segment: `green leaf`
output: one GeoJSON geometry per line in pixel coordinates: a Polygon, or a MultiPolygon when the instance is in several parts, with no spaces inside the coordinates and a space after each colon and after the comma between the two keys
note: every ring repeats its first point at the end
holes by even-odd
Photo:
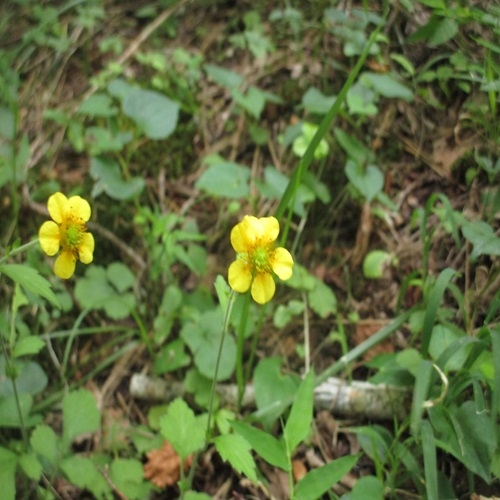
{"type": "Polygon", "coordinates": [[[30,443],[33,450],[47,460],[50,464],[55,465],[59,462],[60,457],[59,446],[59,438],[50,426],[43,424],[39,424],[33,431],[30,439],[30,443]]]}
{"type": "Polygon", "coordinates": [[[289,406],[297,390],[297,379],[289,375],[282,375],[281,370],[282,359],[278,357],[263,359],[255,368],[253,381],[257,408],[259,409],[258,416],[266,429],[269,429],[279,417],[289,406]]]}
{"type": "Polygon", "coordinates": [[[103,192],[113,199],[122,200],[129,200],[139,195],[144,188],[145,184],[143,177],[131,177],[126,180],[122,177],[121,171],[119,166],[113,159],[102,157],[92,157],[90,167],[90,175],[96,181],[92,190],[92,196],[97,197],[103,192]]]}
{"type": "Polygon", "coordinates": [[[189,365],[191,360],[190,356],[185,351],[185,343],[180,339],[176,339],[162,348],[155,358],[154,363],[154,370],[155,374],[159,375],[177,370],[178,369],[189,365]]]}
{"type": "Polygon", "coordinates": [[[327,318],[328,316],[337,312],[337,298],[331,287],[327,285],[322,281],[315,277],[315,285],[313,289],[308,292],[308,301],[310,308],[322,318],[327,318]]]}
{"type": "Polygon", "coordinates": [[[464,237],[471,242],[473,246],[473,250],[470,255],[471,259],[475,259],[481,255],[500,255],[500,238],[495,233],[491,225],[483,221],[470,222],[463,220],[461,228],[464,237]]]}
{"type": "Polygon", "coordinates": [[[15,500],[16,496],[16,471],[18,459],[17,455],[6,448],[0,447],[0,480],[2,495],[2,499],[7,500],[15,500]]]}
{"type": "Polygon", "coordinates": [[[395,77],[387,73],[383,74],[371,72],[366,72],[361,75],[360,80],[365,84],[372,88],[375,92],[384,97],[389,98],[398,98],[409,102],[413,100],[413,92],[401,83],[397,81],[395,77]]]}
{"type": "Polygon", "coordinates": [[[80,488],[89,490],[96,498],[101,498],[109,496],[111,492],[111,488],[90,458],[73,455],[66,458],[61,462],[60,467],[71,483],[80,488]]]}
{"type": "Polygon", "coordinates": [[[96,432],[100,426],[101,415],[98,409],[95,398],[91,392],[86,390],[81,389],[70,393],[62,400],[63,424],[63,440],[66,446],[69,446],[74,439],[79,436],[84,434],[96,432]]]}
{"type": "Polygon", "coordinates": [[[345,166],[345,173],[352,185],[365,197],[368,202],[370,202],[374,199],[376,195],[382,191],[384,184],[384,175],[376,165],[369,165],[365,168],[361,165],[349,159],[345,166]]]}
{"type": "Polygon", "coordinates": [[[250,192],[249,186],[250,172],[250,168],[231,162],[220,162],[222,163],[212,164],[206,169],[195,183],[196,188],[206,191],[211,195],[226,198],[243,198],[248,196],[250,192]]]}
{"type": "Polygon", "coordinates": [[[196,417],[194,413],[183,399],[178,398],[169,405],[166,414],[161,417],[160,422],[161,433],[170,443],[174,449],[183,461],[191,454],[202,448],[205,442],[206,425],[202,425],[206,422],[206,415],[196,417]]]}
{"type": "Polygon", "coordinates": [[[438,486],[437,471],[438,471],[436,455],[435,439],[431,424],[428,420],[424,420],[421,425],[421,435],[423,455],[424,463],[425,479],[427,498],[430,500],[438,500],[438,486]]]}
{"type": "Polygon", "coordinates": [[[379,279],[383,277],[386,266],[390,263],[392,259],[392,255],[386,251],[380,250],[371,250],[365,257],[363,263],[363,273],[365,278],[372,279],[379,279]]]}
{"type": "Polygon", "coordinates": [[[50,283],[44,278],[33,268],[22,264],[4,264],[0,266],[0,274],[3,273],[15,282],[22,286],[24,290],[29,291],[48,300],[50,302],[56,307],[60,307],[58,300],[52,291],[50,283]]]}
{"type": "Polygon", "coordinates": [[[243,76],[236,72],[222,67],[210,64],[205,64],[203,67],[209,77],[216,83],[220,85],[231,89],[240,86],[244,80],[243,76]]]}
{"type": "Polygon", "coordinates": [[[31,479],[37,481],[40,479],[42,472],[42,466],[34,454],[27,454],[25,453],[20,456],[19,460],[19,464],[26,476],[31,479]]]}
{"type": "Polygon", "coordinates": [[[459,26],[455,20],[449,17],[446,17],[438,22],[434,27],[432,34],[428,37],[428,44],[431,48],[445,43],[449,41],[457,34],[459,26]]]}
{"type": "Polygon", "coordinates": [[[135,276],[128,266],[120,262],[114,262],[108,266],[106,273],[108,279],[119,292],[122,293],[132,288],[134,284],[135,280],[135,276]]]}
{"type": "Polygon", "coordinates": [[[309,471],[296,485],[294,498],[297,500],[307,500],[320,498],[324,494],[334,485],[338,482],[354,467],[360,456],[360,454],[340,458],[329,463],[321,467],[309,471]]]}
{"type": "Polygon", "coordinates": [[[265,94],[256,87],[251,86],[245,95],[238,88],[233,88],[231,93],[234,100],[239,105],[253,117],[258,120],[260,117],[265,105],[266,100],[265,98],[265,94]]]}
{"type": "Polygon", "coordinates": [[[203,493],[191,491],[187,491],[183,496],[184,500],[211,500],[214,498],[204,493],[203,493]]]}
{"type": "Polygon", "coordinates": [[[354,487],[351,491],[349,495],[349,500],[384,500],[384,486],[381,482],[379,478],[375,476],[363,476],[356,482],[354,487]]]}
{"type": "Polygon", "coordinates": [[[30,424],[30,420],[29,416],[33,403],[33,399],[30,394],[22,393],[18,397],[19,401],[19,405],[23,421],[20,420],[19,411],[16,399],[14,395],[8,396],[0,399],[0,427],[17,428],[21,428],[23,425],[26,426],[30,424]]]}
{"type": "MultiPolygon", "coordinates": [[[[28,393],[35,396],[46,388],[48,381],[47,375],[39,364],[33,361],[23,361],[17,360],[14,368],[17,390],[20,393],[28,393]]],[[[5,367],[5,358],[0,354],[0,397],[14,395],[14,392],[11,379],[3,374],[6,374],[5,367]]]]}
{"type": "Polygon", "coordinates": [[[423,357],[427,357],[428,349],[433,329],[434,327],[436,314],[443,297],[445,291],[450,281],[456,273],[452,268],[446,268],[441,272],[430,290],[426,304],[426,308],[421,339],[421,352],[423,357]]]}
{"type": "Polygon", "coordinates": [[[433,368],[432,363],[428,360],[423,359],[420,362],[414,388],[411,413],[411,430],[414,437],[419,435],[422,420],[422,416],[424,409],[424,403],[428,396],[432,372],[433,368]]]}
{"type": "Polygon", "coordinates": [[[459,451],[456,455],[466,466],[470,470],[481,477],[485,482],[489,483],[491,479],[490,467],[497,441],[496,434],[496,430],[486,411],[478,412],[473,401],[466,401],[457,409],[454,408],[452,413],[454,426],[460,446],[459,451]]]}
{"type": "Polygon", "coordinates": [[[365,164],[373,160],[374,154],[367,148],[355,137],[348,134],[340,128],[334,128],[334,134],[337,141],[342,148],[349,157],[359,164],[365,164]]]}
{"type": "Polygon", "coordinates": [[[42,350],[45,346],[45,342],[38,337],[33,336],[29,336],[20,339],[17,341],[14,347],[13,357],[16,358],[27,355],[32,354],[36,354],[42,350]]]}
{"type": "Polygon", "coordinates": [[[111,464],[109,471],[109,475],[112,482],[121,493],[129,500],[142,500],[149,497],[152,487],[151,483],[145,481],[143,477],[143,465],[139,460],[129,459],[115,459],[111,464]]]}
{"type": "MultiPolygon", "coordinates": [[[[181,337],[188,346],[194,356],[195,365],[202,375],[208,378],[213,378],[222,334],[221,329],[223,318],[222,312],[219,308],[201,314],[196,322],[189,322],[184,325],[181,331],[181,337]]],[[[218,381],[228,379],[232,374],[236,364],[236,346],[233,335],[227,333],[224,339],[219,370],[217,377],[218,381]]]]}
{"type": "Polygon", "coordinates": [[[306,110],[312,113],[320,114],[322,115],[326,114],[333,104],[335,102],[336,96],[328,96],[324,95],[321,91],[314,87],[310,87],[303,96],[302,100],[302,104],[306,110]]]}
{"type": "Polygon", "coordinates": [[[290,467],[288,461],[285,447],[283,443],[279,441],[270,434],[249,425],[243,422],[235,421],[231,421],[231,425],[236,432],[245,439],[260,457],[270,464],[280,468],[285,471],[288,471],[290,467]]]}
{"type": "Polygon", "coordinates": [[[178,103],[155,91],[139,89],[134,89],[127,94],[123,101],[123,112],[132,119],[143,132],[151,139],[157,140],[164,139],[171,135],[174,131],[177,125],[179,110],[180,107],[178,103]]]}
{"type": "Polygon", "coordinates": [[[214,439],[214,443],[219,454],[224,461],[228,461],[235,470],[242,473],[254,482],[257,483],[256,465],[250,452],[251,447],[247,440],[238,434],[227,434],[219,436],[214,439]]]}
{"type": "Polygon", "coordinates": [[[90,115],[96,117],[108,117],[115,116],[118,111],[114,105],[112,99],[108,95],[100,93],[95,93],[97,94],[90,95],[81,105],[78,111],[80,113],[90,115]]]}
{"type": "Polygon", "coordinates": [[[284,437],[287,443],[287,448],[291,456],[297,446],[306,438],[309,433],[313,414],[314,377],[312,368],[306,375],[298,389],[288,418],[284,430],[284,437]]]}

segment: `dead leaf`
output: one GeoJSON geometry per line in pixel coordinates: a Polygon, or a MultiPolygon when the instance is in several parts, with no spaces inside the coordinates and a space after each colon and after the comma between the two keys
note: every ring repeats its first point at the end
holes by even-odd
{"type": "MultiPolygon", "coordinates": [[[[152,450],[146,454],[148,461],[144,466],[144,477],[152,482],[156,487],[163,488],[176,484],[180,477],[180,458],[167,440],[164,445],[160,450],[156,449],[152,450]]],[[[184,466],[186,468],[190,467],[194,456],[190,455],[186,460],[184,466]]]]}
{"type": "Polygon", "coordinates": [[[292,469],[294,480],[297,482],[304,477],[307,473],[307,469],[303,461],[299,460],[293,460],[292,463],[292,469]]]}

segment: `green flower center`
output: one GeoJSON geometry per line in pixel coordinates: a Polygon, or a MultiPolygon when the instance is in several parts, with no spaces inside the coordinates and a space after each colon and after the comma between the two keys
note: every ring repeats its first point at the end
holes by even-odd
{"type": "Polygon", "coordinates": [[[84,225],[78,223],[70,222],[61,226],[61,238],[62,246],[70,249],[76,251],[81,243],[82,237],[86,229],[84,225]]]}
{"type": "Polygon", "coordinates": [[[270,268],[269,259],[269,249],[261,247],[257,247],[253,253],[253,262],[255,267],[255,271],[259,273],[264,272],[269,272],[270,268]]]}

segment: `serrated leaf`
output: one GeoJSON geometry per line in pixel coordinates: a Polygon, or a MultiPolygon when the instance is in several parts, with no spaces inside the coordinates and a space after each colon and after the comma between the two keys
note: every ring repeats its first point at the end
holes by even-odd
{"type": "Polygon", "coordinates": [[[50,464],[54,465],[58,463],[59,459],[59,439],[52,428],[45,424],[41,424],[36,427],[31,434],[30,443],[33,450],[34,451],[46,459],[50,464]]]}
{"type": "Polygon", "coordinates": [[[205,436],[206,428],[203,424],[206,418],[196,417],[194,413],[183,399],[178,398],[170,404],[166,413],[160,420],[160,426],[162,435],[168,440],[174,449],[183,461],[191,454],[202,448],[205,442],[205,436]]]}
{"type": "Polygon", "coordinates": [[[134,89],[127,93],[123,101],[123,112],[132,119],[145,134],[151,139],[159,140],[164,139],[171,135],[174,131],[177,125],[179,111],[180,107],[178,103],[155,91],[139,89],[134,89]]]}
{"type": "Polygon", "coordinates": [[[62,403],[63,421],[63,441],[68,447],[74,439],[81,435],[95,432],[99,429],[101,417],[100,411],[98,410],[96,400],[92,393],[86,390],[81,389],[70,393],[64,398],[62,403]]]}
{"type": "Polygon", "coordinates": [[[0,447],[0,480],[2,496],[3,500],[15,500],[16,496],[16,484],[15,484],[18,456],[6,448],[0,447]]]}
{"type": "Polygon", "coordinates": [[[60,306],[55,294],[52,292],[50,283],[44,278],[33,268],[22,264],[4,264],[0,266],[0,273],[4,274],[24,288],[24,289],[42,297],[48,300],[55,306],[59,308],[60,306]]]}
{"type": "Polygon", "coordinates": [[[26,476],[31,479],[37,481],[39,480],[42,472],[42,466],[36,457],[32,454],[27,454],[25,453],[20,456],[19,460],[19,464],[23,471],[26,476]]]}
{"type": "Polygon", "coordinates": [[[30,354],[36,354],[45,347],[45,342],[38,337],[33,336],[29,336],[21,339],[17,341],[14,347],[13,356],[15,358],[30,354]]]}
{"type": "Polygon", "coordinates": [[[333,461],[321,467],[309,471],[297,484],[295,490],[295,500],[307,500],[320,498],[330,488],[338,482],[354,467],[360,456],[361,455],[346,456],[333,461]]]}
{"type": "Polygon", "coordinates": [[[251,447],[247,440],[238,434],[227,434],[219,436],[214,439],[214,443],[219,454],[224,461],[228,461],[235,470],[243,474],[256,483],[257,483],[256,465],[250,452],[251,447]]]}
{"type": "Polygon", "coordinates": [[[287,447],[291,455],[299,443],[300,443],[306,438],[309,433],[313,415],[314,376],[312,368],[307,374],[301,383],[296,394],[291,410],[284,429],[284,437],[287,443],[287,447]]]}
{"type": "Polygon", "coordinates": [[[288,471],[290,467],[288,461],[284,444],[269,434],[261,430],[242,422],[232,420],[231,425],[236,432],[246,440],[259,456],[272,465],[280,468],[283,470],[288,471]]]}
{"type": "Polygon", "coordinates": [[[110,479],[119,491],[129,500],[141,500],[149,497],[152,487],[151,483],[144,481],[143,474],[143,465],[139,460],[131,459],[115,459],[111,464],[109,471],[110,479]]]}
{"type": "Polygon", "coordinates": [[[109,495],[111,491],[111,489],[101,473],[97,470],[96,465],[92,462],[90,458],[73,455],[66,458],[61,462],[60,466],[62,470],[66,475],[70,482],[76,486],[83,489],[88,489],[97,498],[102,498],[109,495]]]}

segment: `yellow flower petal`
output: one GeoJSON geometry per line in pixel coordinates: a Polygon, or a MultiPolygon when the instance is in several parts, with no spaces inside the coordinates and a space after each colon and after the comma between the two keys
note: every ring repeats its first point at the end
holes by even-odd
{"type": "Polygon", "coordinates": [[[228,282],[232,289],[239,293],[245,293],[250,287],[252,280],[252,275],[247,264],[242,260],[235,260],[230,266],[228,272],[228,282]]]}
{"type": "Polygon", "coordinates": [[[59,250],[60,246],[60,234],[58,225],[52,221],[48,221],[43,223],[39,231],[39,241],[41,246],[43,250],[47,255],[52,256],[56,254],[59,250]]]}
{"type": "Polygon", "coordinates": [[[93,259],[93,253],[95,245],[94,239],[91,233],[86,232],[82,235],[82,239],[78,249],[79,257],[80,261],[85,264],[89,264],[93,259]]]}
{"type": "Polygon", "coordinates": [[[292,271],[294,263],[291,255],[289,251],[281,247],[277,247],[274,251],[270,260],[271,266],[274,272],[280,279],[284,280],[288,280],[292,275],[292,271]]]}
{"type": "Polygon", "coordinates": [[[70,213],[75,217],[85,222],[89,220],[91,215],[91,209],[89,203],[84,199],[79,196],[71,196],[68,201],[68,205],[70,213]]]}
{"type": "Polygon", "coordinates": [[[251,294],[253,299],[259,304],[263,304],[271,300],[274,295],[275,291],[275,283],[270,273],[262,273],[264,274],[259,274],[254,278],[251,289],[251,294]]]}
{"type": "Polygon", "coordinates": [[[280,230],[278,220],[274,217],[264,217],[259,219],[260,229],[261,233],[259,234],[262,239],[264,244],[268,244],[273,242],[277,239],[280,230]]]}
{"type": "Polygon", "coordinates": [[[74,274],[76,262],[76,258],[72,252],[68,250],[63,249],[61,253],[57,258],[54,265],[54,273],[59,277],[63,279],[68,279],[74,274]]]}
{"type": "Polygon", "coordinates": [[[233,228],[231,232],[231,243],[234,249],[238,253],[247,253],[254,247],[257,236],[257,233],[255,232],[253,219],[258,220],[254,217],[250,216],[245,216],[243,220],[235,226],[233,228]]]}
{"type": "Polygon", "coordinates": [[[57,192],[49,197],[48,201],[47,206],[49,213],[53,220],[59,224],[61,224],[66,217],[68,206],[68,200],[64,194],[57,192]]]}

